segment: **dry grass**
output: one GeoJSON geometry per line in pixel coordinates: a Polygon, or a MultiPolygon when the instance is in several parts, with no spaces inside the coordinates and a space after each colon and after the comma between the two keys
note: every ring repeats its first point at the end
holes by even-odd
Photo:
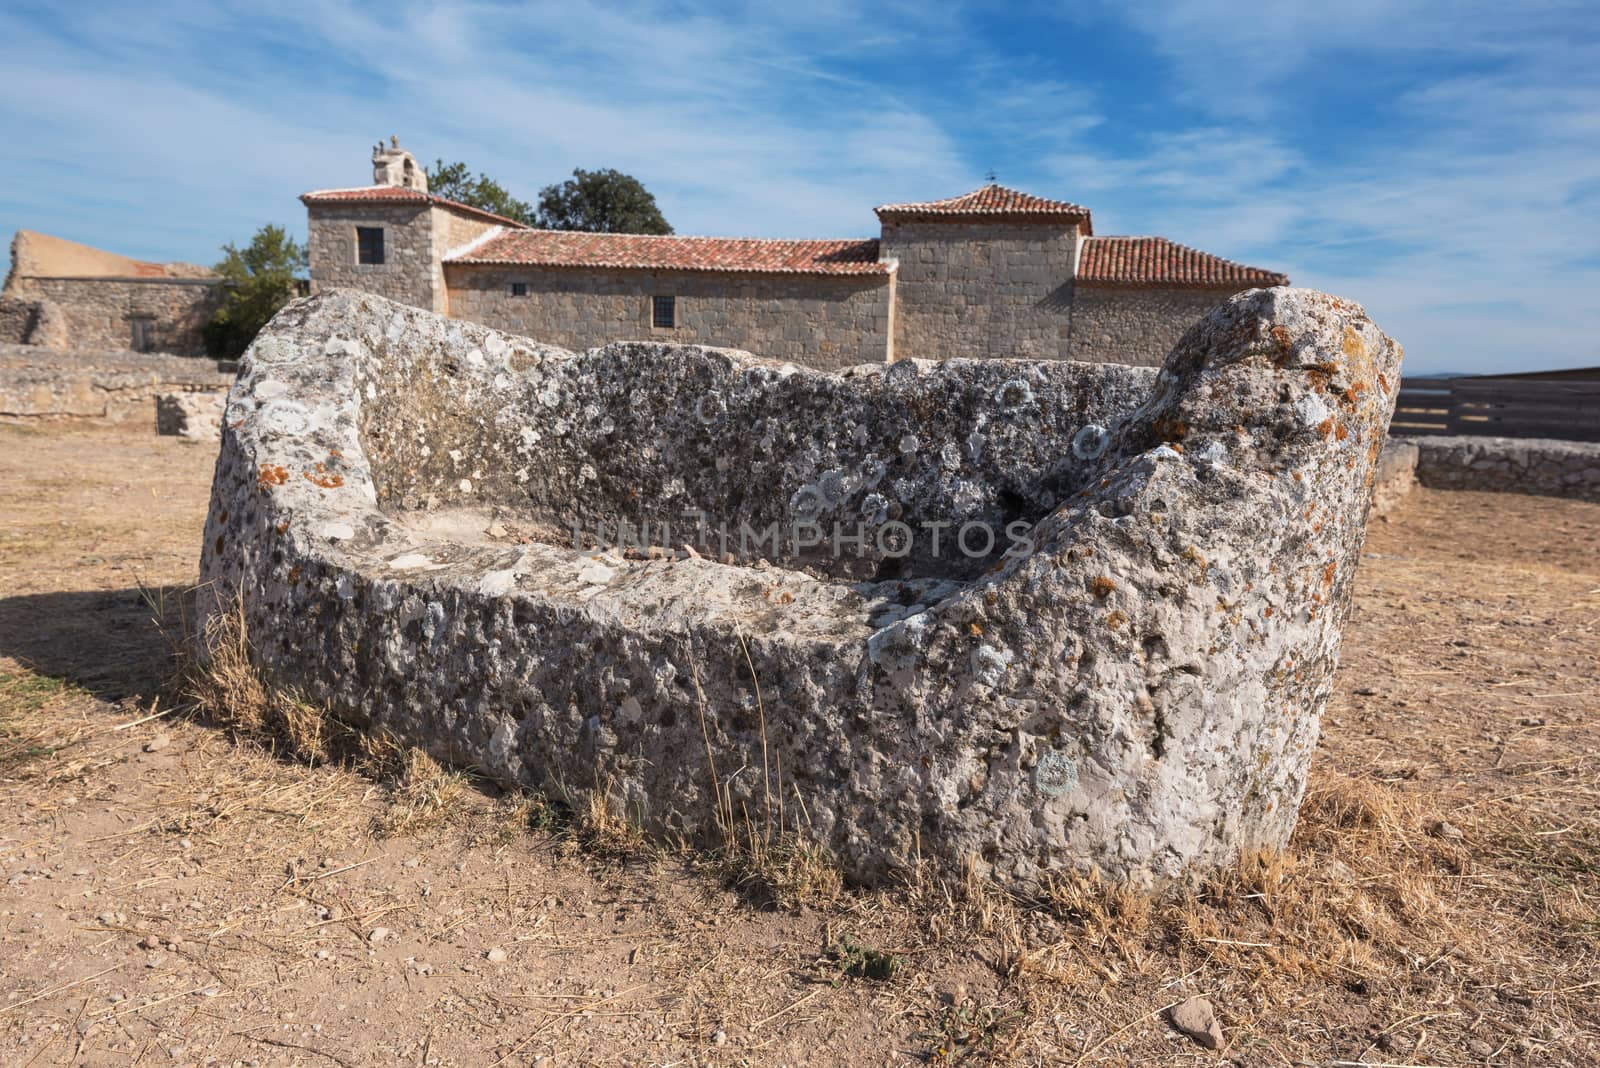
{"type": "MultiPolygon", "coordinates": [[[[833,861],[768,794],[757,819],[735,805],[726,782],[717,777],[707,734],[721,847],[687,856],[756,907],[820,911],[851,931],[825,948],[839,976],[898,984],[897,962],[981,947],[998,981],[984,998],[954,997],[932,1018],[925,1036],[932,1061],[1021,1058],[1060,1040],[1047,1023],[1084,1000],[1159,1007],[1171,1001],[1171,975],[1182,975],[1184,990],[1213,992],[1233,1033],[1252,1034],[1286,1009],[1325,1019],[1370,1018],[1348,1038],[1355,1053],[1423,1055],[1426,1044],[1482,1026],[1486,1004],[1539,1010],[1546,1032],[1557,1036],[1593,1025],[1594,953],[1572,955],[1567,939],[1596,940],[1600,821],[1583,819],[1555,837],[1520,804],[1486,804],[1446,822],[1430,796],[1321,765],[1313,773],[1290,850],[1252,854],[1202,882],[1153,894],[1103,880],[1096,872],[1059,874],[1037,895],[1023,898],[986,883],[970,870],[954,880],[923,873],[898,890],[874,893],[847,890],[833,861]]],[[[373,828],[381,838],[432,833],[474,808],[467,776],[387,737],[359,737],[307,701],[272,688],[254,668],[241,614],[217,616],[204,665],[186,663],[182,691],[209,720],[310,764],[338,760],[387,785],[389,802],[373,828]]],[[[608,782],[566,807],[534,795],[511,794],[495,810],[505,838],[527,830],[556,832],[592,857],[654,860],[666,855],[629,820],[608,782]]],[[[1568,768],[1558,777],[1563,796],[1595,789],[1594,775],[1568,768]]],[[[1491,1045],[1532,1052],[1542,1039],[1502,1031],[1491,1045]]],[[[776,769],[766,781],[785,786],[776,769]]]]}
{"type": "MultiPolygon", "coordinates": [[[[177,627],[167,631],[176,666],[173,690],[200,716],[235,735],[268,744],[293,757],[314,765],[335,760],[356,737],[353,732],[318,705],[264,678],[257,665],[242,604],[211,615],[199,640],[188,630],[186,616],[180,617],[177,627]]],[[[165,628],[170,623],[158,610],[157,619],[165,628]]]]}

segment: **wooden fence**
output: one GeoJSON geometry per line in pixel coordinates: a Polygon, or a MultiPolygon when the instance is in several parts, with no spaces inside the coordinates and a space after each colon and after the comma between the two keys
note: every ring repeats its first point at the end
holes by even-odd
{"type": "Polygon", "coordinates": [[[1600,441],[1600,381],[1536,381],[1481,378],[1432,378],[1404,377],[1390,432],[1396,436],[1427,435],[1478,435],[1529,438],[1550,438],[1580,441],[1600,441]]]}

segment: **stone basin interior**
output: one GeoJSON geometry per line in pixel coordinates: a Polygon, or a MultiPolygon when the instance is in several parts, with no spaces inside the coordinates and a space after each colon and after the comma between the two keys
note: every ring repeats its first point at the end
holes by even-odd
{"type": "Polygon", "coordinates": [[[521,588],[615,603],[618,616],[735,610],[706,601],[729,584],[703,581],[705,568],[742,567],[750,576],[737,611],[751,623],[805,632],[810,604],[819,632],[841,637],[840,626],[878,627],[944,598],[993,565],[1012,543],[1008,528],[1037,521],[1077,487],[1076,479],[1103,451],[1111,429],[1147,396],[1154,376],[1150,369],[1056,362],[986,361],[965,366],[909,361],[826,374],[781,366],[719,349],[622,343],[579,355],[548,349],[518,349],[497,369],[493,360],[389,353],[373,365],[360,416],[360,437],[395,558],[470,575],[515,571],[521,588]]]}

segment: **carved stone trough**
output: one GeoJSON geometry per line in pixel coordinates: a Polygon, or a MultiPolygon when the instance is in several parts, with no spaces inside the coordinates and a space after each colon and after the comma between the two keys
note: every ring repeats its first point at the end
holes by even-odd
{"type": "Polygon", "coordinates": [[[1028,887],[1052,869],[1090,867],[1144,883],[1226,863],[1244,849],[1282,845],[1292,830],[1336,661],[1380,451],[1399,382],[1399,350],[1354,304],[1311,291],[1273,288],[1239,295],[1191,329],[1160,371],[1060,362],[908,361],[825,374],[711,348],[628,343],[576,355],[351,291],[334,291],[287,307],[251,346],[229,399],[202,559],[202,614],[239,604],[263,672],[342,717],[493,777],[575,799],[596,791],[645,830],[716,842],[720,812],[765,828],[779,818],[830,849],[853,878],[878,882],[922,858],[1028,887]]]}

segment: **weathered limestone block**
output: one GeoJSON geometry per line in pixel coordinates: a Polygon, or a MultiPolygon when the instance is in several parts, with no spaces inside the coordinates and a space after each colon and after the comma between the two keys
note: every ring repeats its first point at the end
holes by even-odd
{"type": "Polygon", "coordinates": [[[1374,483],[1373,516],[1386,516],[1394,511],[1415,486],[1419,451],[1415,443],[1402,439],[1389,439],[1380,453],[1374,483]]]}
{"type": "Polygon", "coordinates": [[[1149,882],[1215,866],[1250,848],[1282,845],[1292,830],[1334,669],[1381,447],[1399,383],[1399,350],[1354,304],[1302,289],[1242,293],[1194,326],[1160,371],[1043,361],[908,362],[822,374],[709,348],[624,343],[576,355],[346,290],[291,304],[254,343],[230,396],[204,544],[202,614],[239,600],[263,670],[366,729],[385,730],[500,779],[575,797],[597,789],[644,828],[715,841],[719,803],[760,822],[781,794],[786,817],[832,850],[853,878],[880,881],[922,856],[952,867],[968,858],[1003,882],[1030,887],[1052,869],[1097,865],[1111,876],[1149,882]],[[651,524],[642,543],[697,552],[579,551],[570,527],[651,524]],[[753,547],[718,543],[717,531],[775,522],[793,534],[753,547]],[[836,524],[846,533],[837,554],[809,537],[836,524]]]}
{"type": "Polygon", "coordinates": [[[221,393],[203,392],[179,392],[158,395],[155,399],[157,431],[160,435],[178,436],[187,440],[215,442],[220,438],[221,421],[226,398],[221,393]]]}

